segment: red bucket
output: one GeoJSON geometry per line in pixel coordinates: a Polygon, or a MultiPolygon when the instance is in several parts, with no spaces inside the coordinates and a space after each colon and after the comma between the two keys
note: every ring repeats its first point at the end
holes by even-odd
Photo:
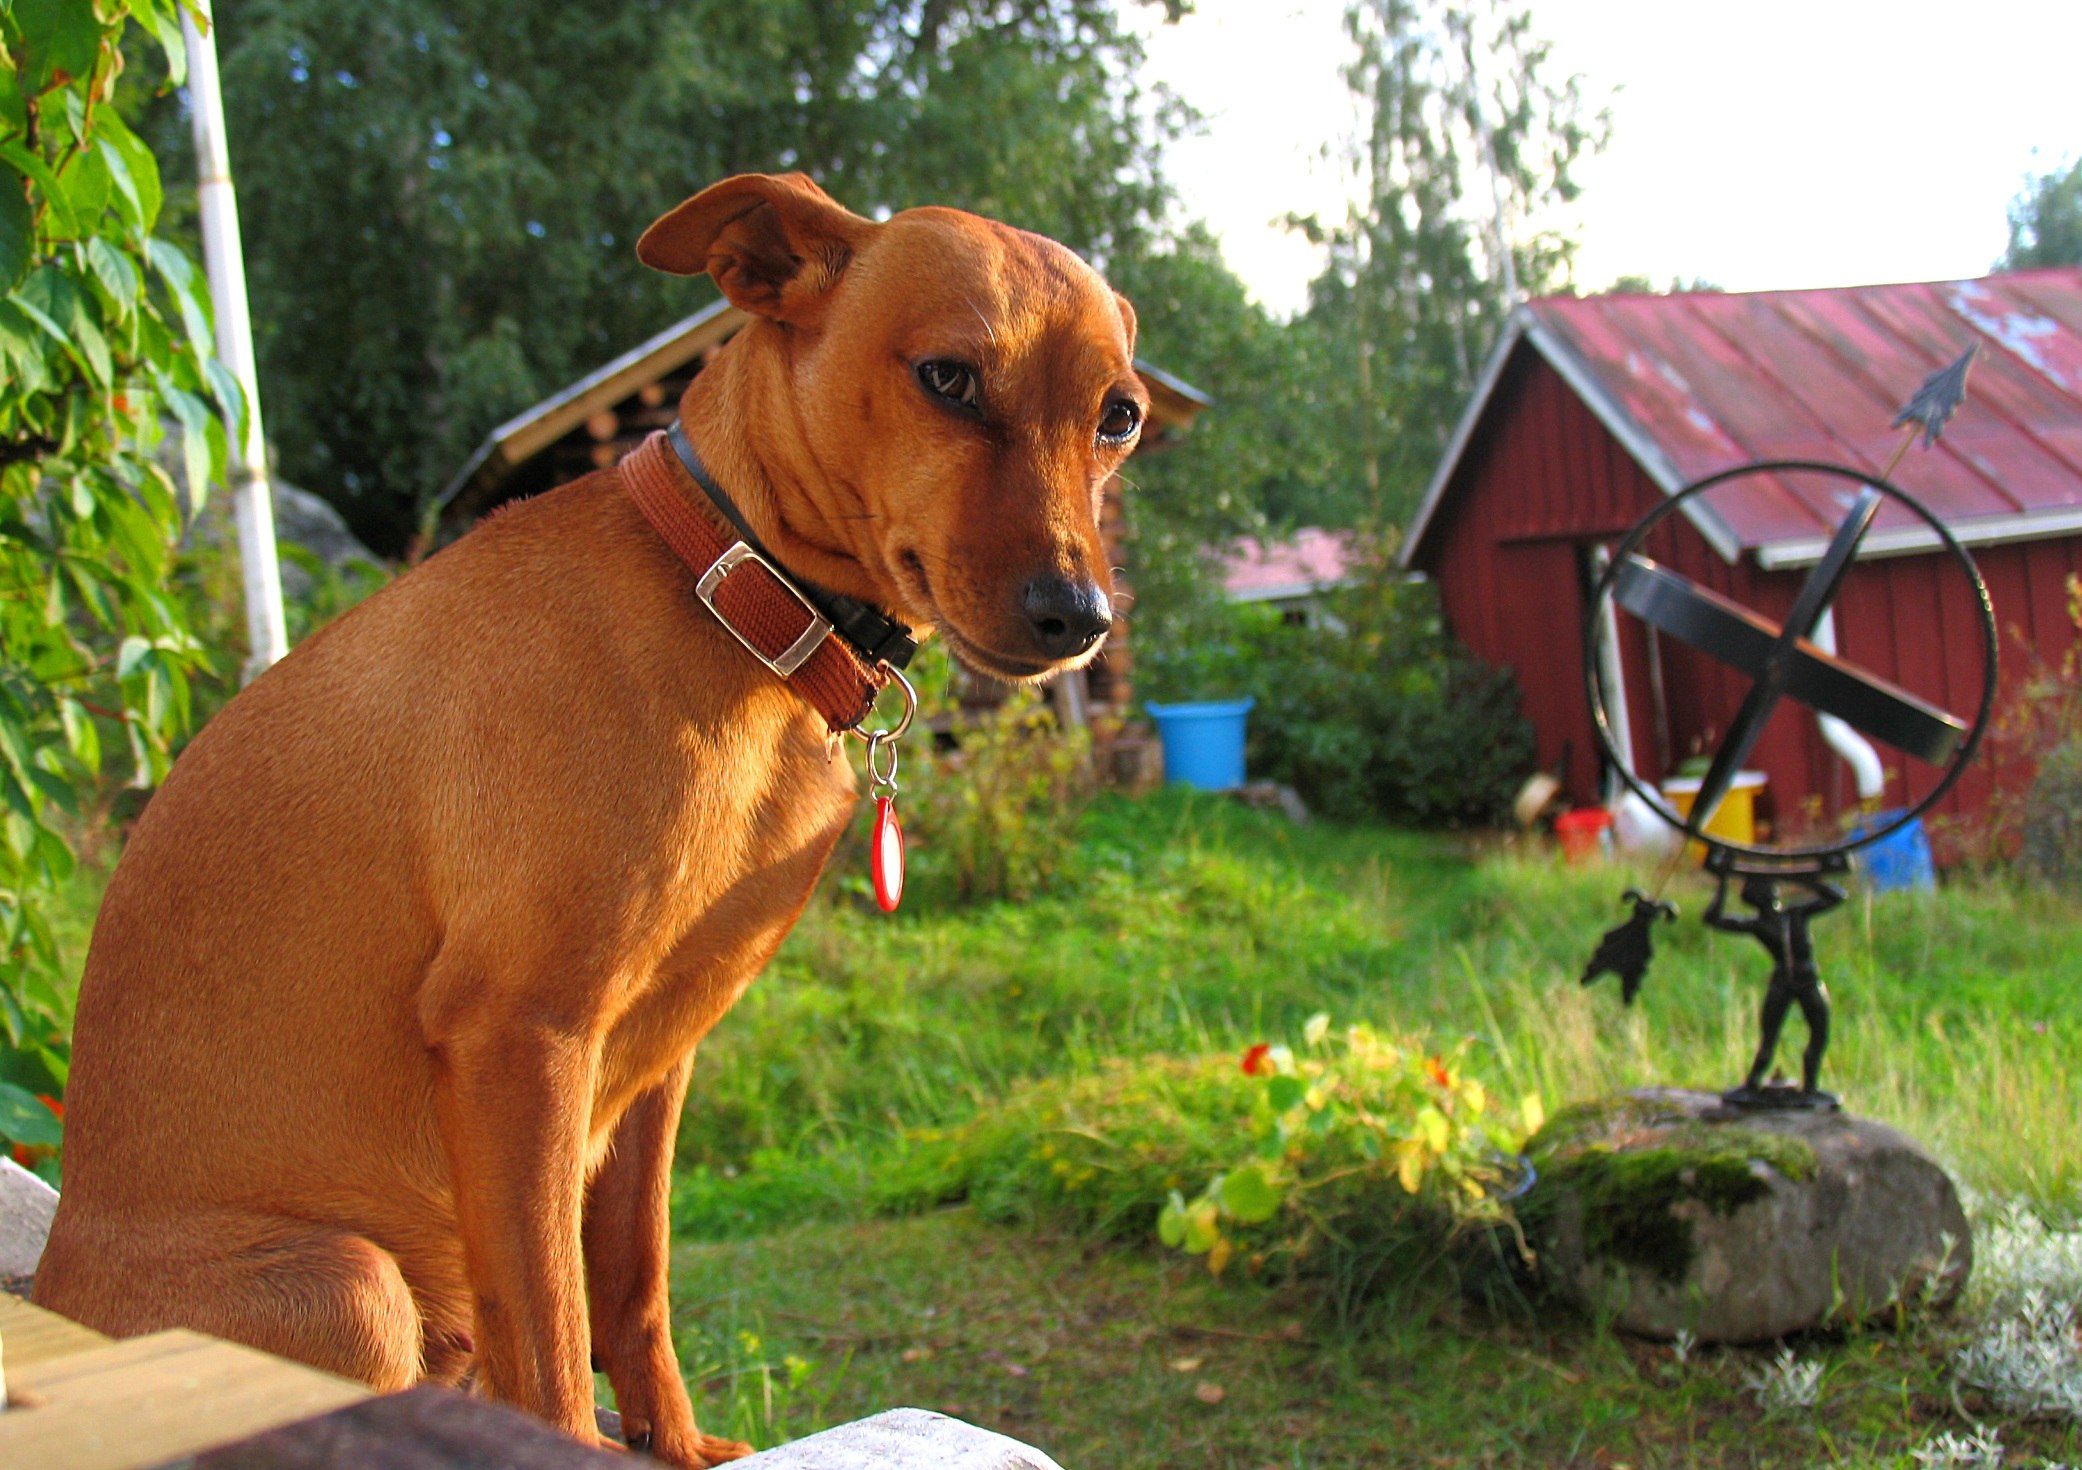
{"type": "Polygon", "coordinates": [[[1593,807],[1573,810],[1555,818],[1554,830],[1566,861],[1574,866],[1598,860],[1614,825],[1613,815],[1605,808],[1593,807]]]}

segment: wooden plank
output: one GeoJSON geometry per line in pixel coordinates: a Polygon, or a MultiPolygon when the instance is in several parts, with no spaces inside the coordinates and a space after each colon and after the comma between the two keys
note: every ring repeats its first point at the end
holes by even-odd
{"type": "Polygon", "coordinates": [[[390,1470],[620,1470],[645,1461],[582,1444],[513,1409],[431,1386],[423,1386],[398,1394],[366,1401],[299,1424],[289,1425],[197,1457],[187,1470],[355,1470],[378,1466],[390,1470]]]}
{"type": "Polygon", "coordinates": [[[49,1358],[9,1374],[12,1393],[31,1402],[0,1416],[0,1465],[19,1470],[138,1470],[332,1410],[370,1396],[365,1386],[247,1348],[178,1329],[49,1358]]]}
{"type": "Polygon", "coordinates": [[[70,1354],[95,1350],[112,1344],[113,1339],[8,1294],[0,1293],[0,1343],[4,1343],[4,1360],[7,1371],[18,1388],[24,1380],[22,1375],[30,1368],[70,1354]]]}

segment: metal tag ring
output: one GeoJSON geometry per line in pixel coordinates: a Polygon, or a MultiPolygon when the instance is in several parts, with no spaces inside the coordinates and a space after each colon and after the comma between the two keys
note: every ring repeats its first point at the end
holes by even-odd
{"type": "Polygon", "coordinates": [[[917,713],[918,697],[915,688],[900,670],[884,661],[877,668],[899,686],[904,702],[902,712],[894,728],[865,733],[855,730],[867,743],[866,764],[873,794],[892,795],[897,791],[896,773],[898,766],[897,743],[910,728],[917,713]]]}
{"type": "Polygon", "coordinates": [[[895,737],[888,732],[877,731],[869,737],[866,754],[866,765],[871,787],[871,794],[878,795],[894,794],[897,789],[898,752],[895,737]]]}

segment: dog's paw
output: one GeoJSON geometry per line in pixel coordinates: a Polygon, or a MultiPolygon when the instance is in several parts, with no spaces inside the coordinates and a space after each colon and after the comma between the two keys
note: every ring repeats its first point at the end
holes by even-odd
{"type": "Polygon", "coordinates": [[[703,1434],[697,1431],[679,1445],[653,1444],[651,1453],[661,1459],[697,1470],[741,1459],[752,1453],[752,1447],[746,1443],[703,1434]]]}

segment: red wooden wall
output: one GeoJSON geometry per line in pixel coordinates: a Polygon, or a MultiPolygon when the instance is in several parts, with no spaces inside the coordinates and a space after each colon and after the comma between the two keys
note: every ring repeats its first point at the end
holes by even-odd
{"type": "MultiPolygon", "coordinates": [[[[1582,630],[1589,548],[1612,545],[1665,495],[1532,346],[1522,343],[1507,365],[1414,561],[1438,583],[1448,624],[1473,653],[1516,674],[1544,768],[1562,764],[1569,794],[1580,804],[1600,799],[1601,758],[1585,696],[1582,630]]],[[[1981,642],[1967,585],[1939,555],[1879,559],[1854,566],[1834,606],[1842,656],[1957,714],[1970,718],[1981,687],[1981,642]]],[[[1624,670],[1638,771],[1650,778],[1717,742],[1748,688],[1742,676],[1672,639],[1660,638],[1664,720],[1655,715],[1646,631],[1622,616],[1624,670]]],[[[2074,636],[2066,614],[2065,578],[2082,568],[2082,541],[2069,537],[1977,549],[2002,633],[2003,710],[2034,659],[2059,660],[2074,636]]],[[[1764,812],[1786,834],[1849,809],[1856,800],[1849,770],[1822,739],[1811,711],[1783,702],[1748,763],[1770,777],[1764,812]]],[[[1765,572],[1747,554],[1730,566],[1678,515],[1659,528],[1646,551],[1690,577],[1775,619],[1786,614],[1806,571],[1765,572]]],[[[2029,773],[1984,750],[1940,810],[1949,817],[1973,818],[1984,812],[1999,774],[2012,784],[2029,773]]],[[[1883,746],[1888,804],[1902,804],[1928,793],[1935,771],[1883,746]]],[[[1914,452],[1894,478],[1914,493],[1914,452]]]]}

